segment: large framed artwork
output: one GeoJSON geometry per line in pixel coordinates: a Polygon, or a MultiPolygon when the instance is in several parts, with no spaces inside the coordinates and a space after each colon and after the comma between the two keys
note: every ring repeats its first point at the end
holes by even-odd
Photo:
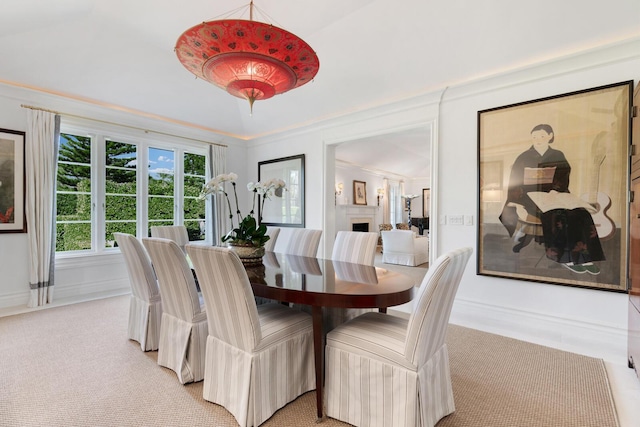
{"type": "Polygon", "coordinates": [[[478,112],[478,229],[477,274],[482,275],[623,292],[627,291],[627,255],[630,129],[630,111],[633,81],[618,83],[486,110],[478,112]]]}
{"type": "Polygon", "coordinates": [[[271,179],[282,179],[286,185],[286,190],[277,192],[266,204],[258,203],[259,216],[263,225],[285,227],[305,227],[305,214],[304,210],[305,200],[304,168],[305,164],[305,155],[301,154],[287,157],[258,162],[258,178],[261,183],[271,179]]]}
{"type": "Polygon", "coordinates": [[[0,233],[22,233],[26,232],[25,204],[25,132],[4,129],[0,129],[0,233]]]}

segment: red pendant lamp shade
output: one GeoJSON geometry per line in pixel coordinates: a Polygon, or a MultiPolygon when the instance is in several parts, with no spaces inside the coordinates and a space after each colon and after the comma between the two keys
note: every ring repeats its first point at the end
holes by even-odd
{"type": "Polygon", "coordinates": [[[185,31],[178,39],[175,50],[179,60],[191,73],[225,90],[232,95],[249,100],[251,107],[255,100],[267,99],[273,96],[303,85],[312,80],[319,70],[319,59],[310,46],[292,33],[272,25],[251,20],[225,19],[204,22],[185,31]]]}

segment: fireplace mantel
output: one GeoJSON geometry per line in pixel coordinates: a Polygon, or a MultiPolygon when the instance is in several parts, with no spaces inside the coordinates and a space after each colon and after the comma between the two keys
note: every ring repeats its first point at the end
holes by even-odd
{"type": "Polygon", "coordinates": [[[380,207],[368,205],[345,205],[336,205],[336,231],[352,231],[352,224],[357,223],[369,223],[369,232],[377,232],[377,224],[376,217],[380,207]]]}

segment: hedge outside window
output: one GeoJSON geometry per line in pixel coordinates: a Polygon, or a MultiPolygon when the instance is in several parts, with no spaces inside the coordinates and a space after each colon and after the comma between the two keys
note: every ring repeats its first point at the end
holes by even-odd
{"type": "Polygon", "coordinates": [[[166,148],[156,141],[143,141],[133,138],[129,142],[126,137],[111,139],[98,133],[89,135],[90,130],[79,132],[65,132],[64,127],[60,137],[60,149],[58,158],[56,236],[56,253],[80,252],[100,252],[115,247],[114,232],[121,232],[139,236],[149,235],[150,225],[173,225],[184,224],[188,230],[190,240],[204,240],[206,235],[205,228],[205,202],[196,199],[206,179],[207,147],[180,146],[173,141],[170,148],[166,148]],[[182,159],[176,166],[175,159],[182,159]]]}

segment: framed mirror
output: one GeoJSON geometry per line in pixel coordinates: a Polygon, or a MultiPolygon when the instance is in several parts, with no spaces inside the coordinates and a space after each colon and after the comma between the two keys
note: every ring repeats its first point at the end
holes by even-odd
{"type": "Polygon", "coordinates": [[[263,202],[261,199],[258,208],[258,214],[261,223],[270,226],[305,228],[304,195],[304,164],[305,156],[302,154],[293,156],[258,162],[258,179],[262,184],[271,179],[282,179],[285,183],[285,190],[278,192],[263,202]]]}

